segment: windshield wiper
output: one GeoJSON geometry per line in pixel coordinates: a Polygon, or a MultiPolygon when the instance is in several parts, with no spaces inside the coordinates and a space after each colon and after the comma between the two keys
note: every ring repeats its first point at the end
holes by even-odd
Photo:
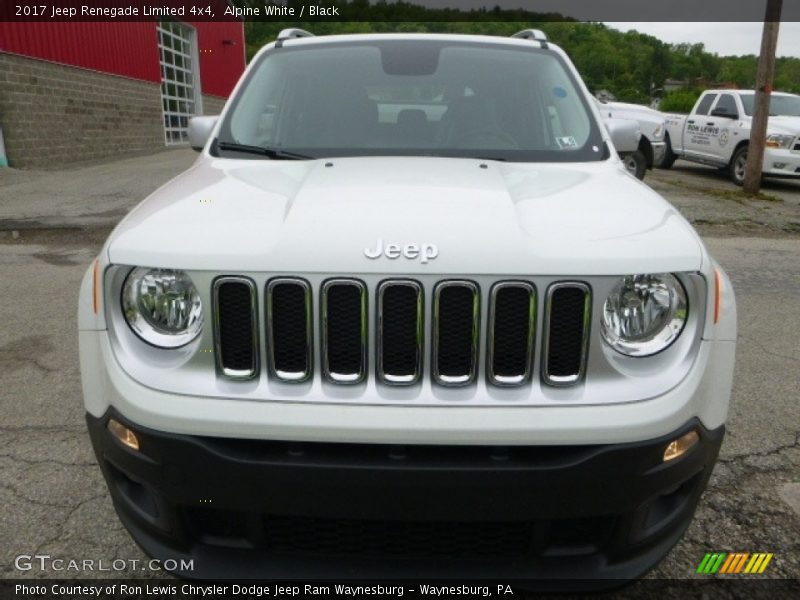
{"type": "Polygon", "coordinates": [[[226,151],[232,151],[260,155],[265,156],[271,159],[300,160],[304,160],[313,159],[313,157],[297,153],[290,152],[275,148],[264,147],[230,142],[217,142],[217,148],[226,151]]]}

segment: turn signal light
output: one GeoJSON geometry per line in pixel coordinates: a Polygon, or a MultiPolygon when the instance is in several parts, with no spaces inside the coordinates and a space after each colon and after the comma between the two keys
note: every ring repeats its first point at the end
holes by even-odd
{"type": "Polygon", "coordinates": [[[687,452],[699,441],[699,437],[696,431],[691,431],[674,440],[668,444],[665,450],[663,458],[664,462],[679,458],[687,452]]]}
{"type": "Polygon", "coordinates": [[[132,450],[139,451],[139,442],[135,433],[130,429],[114,419],[110,419],[107,426],[108,430],[124,445],[132,450]]]}

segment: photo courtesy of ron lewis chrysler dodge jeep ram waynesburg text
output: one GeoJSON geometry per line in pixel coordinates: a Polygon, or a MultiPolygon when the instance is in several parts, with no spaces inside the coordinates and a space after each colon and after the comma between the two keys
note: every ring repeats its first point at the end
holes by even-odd
{"type": "Polygon", "coordinates": [[[730,282],[689,224],[660,196],[625,171],[594,101],[566,54],[533,29],[508,38],[428,34],[315,36],[291,29],[256,54],[219,118],[195,118],[189,136],[200,154],[194,165],[139,204],[113,231],[82,283],[79,312],[81,370],[89,433],[119,517],[139,545],[152,557],[194,559],[194,570],[180,576],[281,578],[471,577],[621,580],[639,577],[663,557],[685,532],[713,468],[723,438],[734,369],[736,310],[730,282]]]}

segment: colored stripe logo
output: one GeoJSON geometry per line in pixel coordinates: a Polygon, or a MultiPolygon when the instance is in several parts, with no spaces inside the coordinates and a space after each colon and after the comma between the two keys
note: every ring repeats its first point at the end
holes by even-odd
{"type": "Polygon", "coordinates": [[[697,568],[696,573],[701,574],[738,574],[742,573],[751,574],[762,574],[774,556],[773,553],[754,553],[741,552],[737,553],[707,553],[697,568]]]}

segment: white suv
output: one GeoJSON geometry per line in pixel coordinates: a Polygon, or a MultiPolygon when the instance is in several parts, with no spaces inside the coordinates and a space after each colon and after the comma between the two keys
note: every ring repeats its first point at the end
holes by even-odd
{"type": "Polygon", "coordinates": [[[683,534],[705,487],[722,441],[732,382],[736,332],[735,301],[729,281],[689,224],[656,193],[627,174],[583,82],[564,52],[531,29],[511,38],[447,35],[352,35],[319,38],[291,29],[256,55],[218,120],[196,119],[190,137],[202,151],[195,165],[142,202],[117,226],[83,281],[79,306],[80,358],[89,433],[120,518],[138,544],[154,558],[194,559],[190,577],[329,578],[382,576],[619,579],[637,578],[661,559],[683,534]]]}

